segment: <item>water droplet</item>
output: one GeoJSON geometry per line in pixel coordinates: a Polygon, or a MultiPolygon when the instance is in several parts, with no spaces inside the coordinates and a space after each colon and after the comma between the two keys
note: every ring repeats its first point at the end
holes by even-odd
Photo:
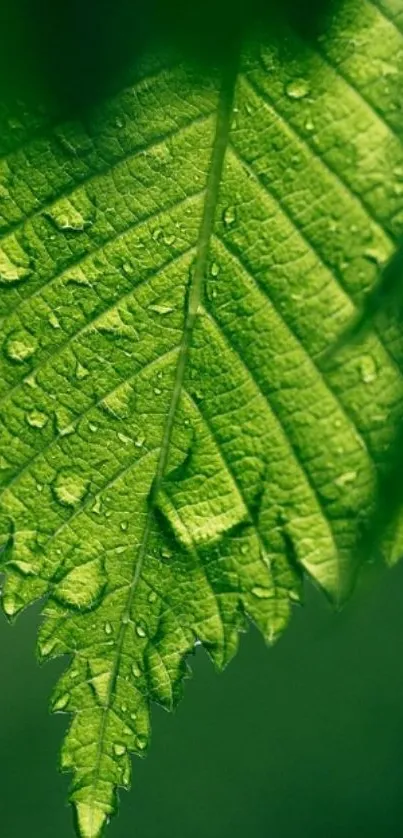
{"type": "Polygon", "coordinates": [[[304,98],[308,95],[310,91],[310,87],[306,79],[299,77],[287,83],[285,90],[288,97],[295,100],[299,100],[304,98]]]}
{"type": "Polygon", "coordinates": [[[170,305],[158,304],[148,305],[148,309],[158,314],[162,315],[166,315],[170,313],[174,310],[172,306],[170,305]]]}
{"type": "Polygon", "coordinates": [[[355,471],[349,471],[341,475],[335,480],[335,484],[340,487],[343,487],[348,484],[355,481],[355,480],[357,476],[357,472],[355,471]]]}
{"type": "Polygon", "coordinates": [[[145,441],[145,437],[141,435],[135,440],[135,443],[134,443],[136,447],[140,448],[144,445],[145,441]]]}
{"type": "Polygon", "coordinates": [[[172,234],[168,234],[170,235],[165,235],[163,240],[166,245],[168,246],[172,246],[174,243],[176,239],[176,236],[172,234]]]}
{"type": "Polygon", "coordinates": [[[96,433],[98,430],[98,425],[97,425],[94,423],[89,422],[88,426],[90,431],[93,433],[96,433]]]}
{"type": "Polygon", "coordinates": [[[31,267],[29,259],[16,240],[14,236],[9,238],[10,249],[12,256],[5,252],[4,248],[0,248],[0,285],[8,287],[27,279],[32,273],[31,267]]]}
{"type": "Polygon", "coordinates": [[[79,362],[77,362],[75,371],[76,379],[81,380],[85,378],[89,375],[89,371],[79,362]]]}
{"type": "Polygon", "coordinates": [[[123,756],[126,752],[126,746],[122,744],[118,743],[115,743],[113,747],[114,752],[116,756],[123,756]]]}
{"type": "Polygon", "coordinates": [[[33,356],[37,347],[37,341],[35,337],[25,330],[19,330],[10,334],[5,345],[5,351],[9,359],[17,363],[23,363],[33,356]]]}
{"type": "Polygon", "coordinates": [[[173,559],[172,558],[172,552],[167,548],[163,547],[161,550],[160,554],[162,559],[167,560],[173,559]]]}
{"type": "Polygon", "coordinates": [[[55,421],[57,430],[60,436],[66,436],[71,434],[75,432],[75,427],[73,423],[73,416],[67,409],[63,408],[58,408],[55,412],[55,421]]]}
{"type": "Polygon", "coordinates": [[[314,122],[313,121],[311,117],[308,117],[305,122],[305,129],[310,132],[313,132],[315,128],[314,122]]]}
{"type": "Polygon", "coordinates": [[[41,412],[42,411],[34,410],[26,415],[26,420],[29,425],[34,428],[40,429],[44,428],[47,423],[49,418],[46,414],[41,412]]]}
{"type": "Polygon", "coordinates": [[[117,307],[100,316],[96,324],[97,330],[104,333],[109,333],[116,336],[135,336],[134,330],[125,324],[117,307]]]}
{"type": "Polygon", "coordinates": [[[142,672],[141,669],[138,664],[134,663],[133,663],[131,667],[131,669],[133,676],[137,678],[141,676],[142,672]]]}
{"type": "Polygon", "coordinates": [[[215,262],[213,262],[210,269],[210,272],[213,277],[217,277],[219,273],[220,269],[218,264],[215,262]]]}
{"type": "Polygon", "coordinates": [[[90,685],[94,691],[99,702],[102,706],[106,706],[110,695],[110,690],[112,674],[111,671],[104,671],[97,674],[97,670],[95,666],[90,664],[91,674],[90,685]]]}
{"type": "Polygon", "coordinates": [[[225,225],[227,226],[231,226],[236,220],[236,212],[234,207],[230,206],[225,209],[223,213],[223,220],[225,225]]]}
{"type": "Polygon", "coordinates": [[[368,355],[362,358],[360,362],[360,369],[361,375],[363,382],[367,384],[372,382],[377,379],[378,372],[376,364],[372,356],[368,355]]]}
{"type": "Polygon", "coordinates": [[[60,323],[57,317],[53,311],[49,315],[48,320],[52,328],[56,329],[60,328],[60,323]]]}
{"type": "Polygon", "coordinates": [[[53,590],[53,597],[57,599],[67,606],[84,610],[93,607],[95,603],[99,600],[104,590],[106,582],[106,576],[102,560],[97,558],[76,567],[75,567],[66,574],[53,590]]]}
{"type": "Polygon", "coordinates": [[[156,387],[155,386],[154,391],[155,395],[161,395],[162,391],[160,388],[156,387]]]}
{"type": "Polygon", "coordinates": [[[136,742],[137,746],[140,750],[144,750],[146,748],[147,744],[147,737],[143,735],[138,735],[136,739],[136,742]]]}
{"type": "Polygon", "coordinates": [[[104,630],[107,635],[110,635],[112,632],[113,631],[112,626],[110,622],[106,622],[104,626],[104,630]]]}
{"type": "Polygon", "coordinates": [[[65,693],[52,702],[51,708],[53,712],[60,712],[66,708],[69,702],[69,697],[68,693],[65,693]]]}
{"type": "Polygon", "coordinates": [[[84,497],[88,488],[89,481],[70,469],[66,469],[59,472],[53,485],[53,491],[56,498],[62,505],[71,506],[76,506],[84,497]]]}
{"type": "Polygon", "coordinates": [[[147,633],[145,629],[142,624],[137,624],[136,627],[136,632],[138,636],[142,638],[146,637],[147,633]]]}
{"type": "Polygon", "coordinates": [[[132,441],[131,438],[120,432],[118,432],[117,435],[118,439],[125,445],[131,442],[132,441]]]}
{"type": "Polygon", "coordinates": [[[92,222],[86,217],[87,211],[85,214],[74,206],[69,198],[62,198],[43,214],[50,220],[56,229],[62,232],[67,232],[82,233],[92,222]]]}
{"type": "Polygon", "coordinates": [[[151,591],[148,596],[148,600],[151,604],[152,603],[156,602],[157,598],[157,594],[155,591],[151,591]]]}
{"type": "Polygon", "coordinates": [[[70,274],[65,275],[65,283],[79,286],[92,287],[92,283],[90,279],[84,272],[83,268],[79,267],[74,269],[70,274]]]}
{"type": "Polygon", "coordinates": [[[38,385],[36,379],[36,372],[32,372],[25,380],[25,385],[30,386],[28,387],[34,388],[38,387],[38,385]]]}
{"type": "Polygon", "coordinates": [[[124,521],[120,523],[120,526],[121,530],[126,531],[128,527],[128,522],[124,521]]]}
{"type": "Polygon", "coordinates": [[[272,592],[269,588],[261,586],[254,586],[252,589],[252,594],[259,598],[260,599],[267,599],[271,597],[272,596],[272,592]]]}
{"type": "Polygon", "coordinates": [[[130,715],[130,717],[134,722],[137,718],[137,713],[135,712],[132,712],[130,715]]]}
{"type": "Polygon", "coordinates": [[[98,495],[95,500],[94,504],[91,508],[91,512],[92,512],[97,515],[100,515],[102,510],[102,501],[100,496],[98,495]]]}
{"type": "Polygon", "coordinates": [[[121,117],[116,117],[115,122],[116,127],[120,128],[120,129],[124,127],[125,122],[124,121],[121,117]]]}

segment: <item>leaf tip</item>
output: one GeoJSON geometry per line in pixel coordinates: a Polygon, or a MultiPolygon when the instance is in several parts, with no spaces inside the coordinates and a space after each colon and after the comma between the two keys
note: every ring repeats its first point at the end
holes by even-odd
{"type": "Polygon", "coordinates": [[[91,803],[79,802],[74,804],[76,826],[76,830],[79,838],[100,838],[108,821],[108,816],[104,809],[91,803]]]}

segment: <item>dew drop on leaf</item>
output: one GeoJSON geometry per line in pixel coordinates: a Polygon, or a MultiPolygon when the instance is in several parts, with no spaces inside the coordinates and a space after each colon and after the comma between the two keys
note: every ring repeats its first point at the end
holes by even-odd
{"type": "Polygon", "coordinates": [[[137,746],[140,750],[144,750],[146,748],[147,744],[147,738],[143,735],[138,735],[136,739],[136,742],[137,746]]]}
{"type": "Polygon", "coordinates": [[[34,410],[26,414],[26,420],[29,425],[34,428],[39,429],[44,428],[47,423],[49,418],[46,414],[38,410],[34,410]]]}
{"type": "Polygon", "coordinates": [[[5,344],[5,352],[9,359],[17,363],[23,363],[33,356],[37,347],[37,341],[35,337],[25,330],[19,330],[10,334],[5,344]]]}
{"type": "Polygon", "coordinates": [[[148,306],[148,309],[158,314],[162,315],[166,315],[170,313],[174,310],[172,306],[167,304],[166,305],[162,304],[154,304],[148,306]]]}
{"type": "Polygon", "coordinates": [[[54,312],[51,312],[48,317],[48,321],[52,327],[52,328],[57,329],[61,328],[60,327],[60,323],[57,317],[54,312]]]}
{"type": "Polygon", "coordinates": [[[175,235],[171,234],[170,235],[166,235],[163,240],[166,245],[168,246],[172,246],[174,243],[176,239],[175,235]]]}
{"type": "Polygon", "coordinates": [[[53,597],[57,599],[67,606],[84,610],[93,606],[100,598],[104,590],[106,582],[106,576],[102,560],[98,558],[73,568],[57,585],[53,591],[53,597]]]}
{"type": "Polygon", "coordinates": [[[52,223],[56,229],[62,232],[70,232],[81,233],[92,223],[83,213],[74,206],[67,197],[59,201],[46,211],[45,215],[52,223]]]}
{"type": "Polygon", "coordinates": [[[372,383],[377,378],[378,372],[376,364],[374,360],[371,355],[366,355],[361,359],[360,366],[361,377],[363,382],[367,384],[372,383]]]}
{"type": "Polygon", "coordinates": [[[120,432],[118,432],[117,435],[118,439],[125,445],[131,442],[132,441],[131,438],[124,434],[120,432]]]}
{"type": "Polygon", "coordinates": [[[113,747],[114,752],[116,756],[123,756],[126,752],[126,746],[122,744],[118,743],[115,743],[113,747]]]}
{"type": "Polygon", "coordinates": [[[80,503],[86,493],[89,483],[89,481],[70,469],[64,469],[58,473],[53,486],[53,491],[58,502],[65,506],[75,506],[80,503]]]}
{"type": "Polygon", "coordinates": [[[215,262],[213,262],[210,269],[210,272],[213,277],[217,277],[220,269],[218,264],[215,262]]]}
{"type": "Polygon", "coordinates": [[[252,594],[260,599],[267,599],[271,597],[272,596],[272,592],[269,588],[261,586],[256,586],[252,588],[252,594]]]}
{"type": "Polygon", "coordinates": [[[32,272],[29,261],[23,251],[18,247],[20,258],[18,262],[13,260],[1,247],[0,249],[0,286],[8,287],[21,282],[29,277],[32,272]]]}
{"type": "Polygon", "coordinates": [[[60,436],[66,436],[71,434],[75,432],[75,426],[73,423],[73,417],[71,413],[65,408],[61,407],[56,410],[54,415],[55,419],[56,428],[60,436]]]}
{"type": "Polygon", "coordinates": [[[100,515],[102,511],[102,501],[100,496],[97,496],[93,505],[91,508],[91,512],[97,515],[100,515]]]}
{"type": "Polygon", "coordinates": [[[112,632],[112,626],[110,622],[106,622],[104,626],[104,630],[107,635],[110,635],[112,632]]]}
{"type": "Polygon", "coordinates": [[[285,90],[288,97],[295,100],[299,100],[304,98],[308,95],[310,91],[310,87],[306,79],[301,78],[297,78],[287,83],[285,90]]]}
{"type": "Polygon", "coordinates": [[[138,664],[134,663],[133,663],[131,667],[131,670],[134,677],[137,678],[141,676],[141,669],[138,664]]]}
{"type": "Polygon", "coordinates": [[[136,628],[136,632],[138,636],[142,638],[146,637],[146,633],[147,634],[145,629],[141,624],[137,624],[136,628]]]}
{"type": "Polygon", "coordinates": [[[339,476],[335,481],[335,484],[340,487],[344,487],[344,486],[354,482],[357,476],[357,471],[348,471],[339,476]]]}
{"type": "Polygon", "coordinates": [[[84,367],[81,363],[77,362],[75,373],[77,380],[81,380],[85,378],[89,375],[89,373],[88,369],[84,367]]]}
{"type": "Polygon", "coordinates": [[[236,220],[236,212],[234,207],[233,206],[229,206],[224,210],[223,215],[223,219],[225,226],[229,226],[233,225],[236,220]]]}

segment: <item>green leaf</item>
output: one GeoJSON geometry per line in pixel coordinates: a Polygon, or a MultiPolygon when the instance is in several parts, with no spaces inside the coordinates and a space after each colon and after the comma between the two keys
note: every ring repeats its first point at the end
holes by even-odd
{"type": "MultiPolygon", "coordinates": [[[[52,697],[53,709],[74,714],[62,751],[61,768],[74,772],[71,793],[82,838],[95,838],[116,808],[116,787],[130,785],[130,753],[144,754],[149,744],[149,700],[171,709],[181,694],[187,656],[200,640],[221,669],[233,655],[249,617],[272,643],[287,625],[292,601],[300,600],[304,571],[339,605],[351,591],[360,555],[360,540],[372,517],[380,477],[390,470],[390,452],[401,424],[403,343],[393,318],[372,322],[364,334],[329,357],[328,350],[362,309],[403,232],[401,89],[403,81],[403,10],[400,0],[373,3],[349,0],[315,46],[302,43],[290,30],[245,47],[238,66],[221,73],[200,73],[172,60],[152,64],[85,120],[53,124],[46,114],[17,108],[4,116],[0,170],[1,222],[0,533],[4,574],[3,608],[10,619],[37,598],[46,597],[38,644],[40,659],[67,654],[71,660],[52,697]]],[[[389,559],[400,539],[393,536],[384,540],[389,559]]]]}

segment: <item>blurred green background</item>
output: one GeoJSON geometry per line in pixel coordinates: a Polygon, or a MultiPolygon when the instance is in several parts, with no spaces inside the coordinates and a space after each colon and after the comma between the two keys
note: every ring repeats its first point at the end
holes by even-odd
{"type": "MultiPolygon", "coordinates": [[[[145,760],[134,758],[132,791],[121,793],[121,811],[108,828],[110,838],[299,838],[354,838],[399,838],[403,833],[403,563],[390,572],[371,571],[348,606],[339,615],[332,612],[320,593],[308,587],[306,607],[295,609],[292,625],[274,649],[267,649],[255,630],[242,638],[239,654],[222,675],[217,675],[204,651],[199,648],[192,662],[194,677],[186,683],[184,699],[173,716],[154,706],[151,750],[145,760]]],[[[73,838],[72,816],[65,805],[69,777],[56,772],[58,751],[68,717],[48,714],[47,703],[51,688],[63,666],[62,659],[39,668],[33,653],[39,611],[35,608],[23,615],[11,628],[3,617],[0,622],[2,688],[0,698],[1,734],[0,824],[2,838],[73,838]]]]}

